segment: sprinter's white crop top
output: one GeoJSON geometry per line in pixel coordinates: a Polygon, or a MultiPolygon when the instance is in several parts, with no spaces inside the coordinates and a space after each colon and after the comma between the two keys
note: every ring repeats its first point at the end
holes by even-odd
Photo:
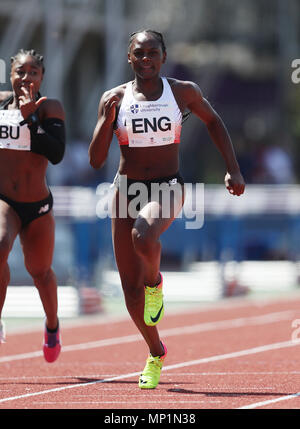
{"type": "Polygon", "coordinates": [[[130,147],[149,147],[180,143],[180,139],[182,119],[182,114],[178,106],[167,78],[162,77],[163,87],[163,91],[161,96],[158,100],[152,101],[137,101],[134,97],[132,87],[132,81],[127,83],[124,96],[122,101],[118,115],[115,132],[120,145],[127,145],[130,147]]]}

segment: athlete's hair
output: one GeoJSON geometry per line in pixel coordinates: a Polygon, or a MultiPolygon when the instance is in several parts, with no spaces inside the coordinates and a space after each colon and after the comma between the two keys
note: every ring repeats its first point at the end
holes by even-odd
{"type": "Polygon", "coordinates": [[[22,56],[31,56],[37,64],[39,66],[42,68],[42,71],[44,74],[45,70],[45,69],[43,61],[44,60],[43,56],[39,54],[33,49],[28,50],[20,49],[15,55],[11,57],[11,65],[12,65],[22,56]]]}
{"type": "Polygon", "coordinates": [[[166,48],[163,36],[161,33],[151,29],[141,29],[137,31],[132,33],[130,36],[128,45],[129,51],[133,41],[137,34],[144,33],[149,33],[155,37],[159,42],[164,53],[166,52],[166,48]]]}

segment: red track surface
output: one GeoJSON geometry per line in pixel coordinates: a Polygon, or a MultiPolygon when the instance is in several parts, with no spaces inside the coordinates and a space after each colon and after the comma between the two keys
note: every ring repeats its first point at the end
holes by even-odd
{"type": "Polygon", "coordinates": [[[151,410],[231,409],[238,409],[242,407],[257,409],[300,409],[300,342],[297,338],[297,321],[300,317],[300,295],[296,294],[288,298],[262,300],[244,299],[230,299],[205,306],[201,303],[197,309],[194,304],[189,310],[169,313],[167,304],[164,318],[160,323],[161,336],[169,350],[159,386],[154,390],[140,390],[137,385],[138,375],[144,366],[148,351],[145,344],[127,315],[123,320],[105,322],[101,320],[72,324],[61,321],[63,345],[62,352],[57,362],[49,364],[44,361],[41,350],[42,328],[28,333],[8,333],[6,344],[0,345],[0,409],[104,409],[108,410],[141,409],[151,410]]]}

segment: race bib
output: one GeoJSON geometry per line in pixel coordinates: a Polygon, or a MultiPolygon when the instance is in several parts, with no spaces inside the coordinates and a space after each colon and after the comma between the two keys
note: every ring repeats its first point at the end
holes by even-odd
{"type": "Polygon", "coordinates": [[[27,151],[31,151],[31,144],[30,131],[27,126],[27,124],[22,125],[21,127],[20,122],[24,119],[20,111],[21,110],[0,110],[0,149],[6,149],[27,151]]]}

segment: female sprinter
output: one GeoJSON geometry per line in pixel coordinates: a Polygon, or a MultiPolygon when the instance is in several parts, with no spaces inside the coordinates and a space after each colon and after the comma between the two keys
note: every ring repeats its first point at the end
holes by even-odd
{"type": "MultiPolygon", "coordinates": [[[[24,257],[25,265],[38,290],[46,316],[43,350],[46,361],[51,362],[56,361],[61,349],[57,308],[57,287],[55,275],[51,268],[54,245],[55,224],[52,211],[53,199],[46,182],[46,171],[49,159],[55,165],[62,160],[65,148],[65,113],[59,101],[40,96],[39,89],[42,82],[44,73],[43,58],[33,50],[20,50],[11,60],[11,92],[0,92],[0,248],[0,317],[4,305],[10,273],[7,261],[15,239],[19,235],[24,257]]],[[[0,342],[5,342],[3,323],[1,323],[0,342]]]]}
{"type": "Polygon", "coordinates": [[[123,84],[104,93],[99,104],[98,119],[89,149],[90,162],[93,168],[100,168],[106,160],[113,133],[118,137],[121,155],[118,174],[115,179],[116,192],[114,197],[115,215],[112,219],[112,233],[115,256],[125,297],[126,305],[132,319],[143,336],[150,350],[146,365],[139,379],[139,388],[155,388],[159,382],[162,365],[167,353],[166,347],[161,340],[155,325],[161,320],[164,311],[162,288],[163,280],[160,271],[161,245],[159,239],[161,234],[169,227],[181,208],[184,200],[183,191],[184,184],[179,172],[179,151],[180,133],[183,113],[187,108],[205,123],[213,141],[221,152],[226,166],[225,185],[232,195],[242,195],[245,186],[230,138],[221,119],[203,96],[198,86],[192,82],[160,77],[160,69],[166,58],[166,50],[162,34],[152,30],[141,30],[131,35],[128,50],[128,62],[131,66],[135,76],[133,81],[123,84]],[[137,197],[140,207],[135,207],[138,215],[134,216],[133,203],[134,190],[139,190],[142,199],[137,197]],[[150,191],[161,185],[166,185],[160,195],[150,191]],[[124,198],[126,198],[128,216],[124,215],[124,198]],[[169,199],[163,197],[169,190],[169,199]]]}

